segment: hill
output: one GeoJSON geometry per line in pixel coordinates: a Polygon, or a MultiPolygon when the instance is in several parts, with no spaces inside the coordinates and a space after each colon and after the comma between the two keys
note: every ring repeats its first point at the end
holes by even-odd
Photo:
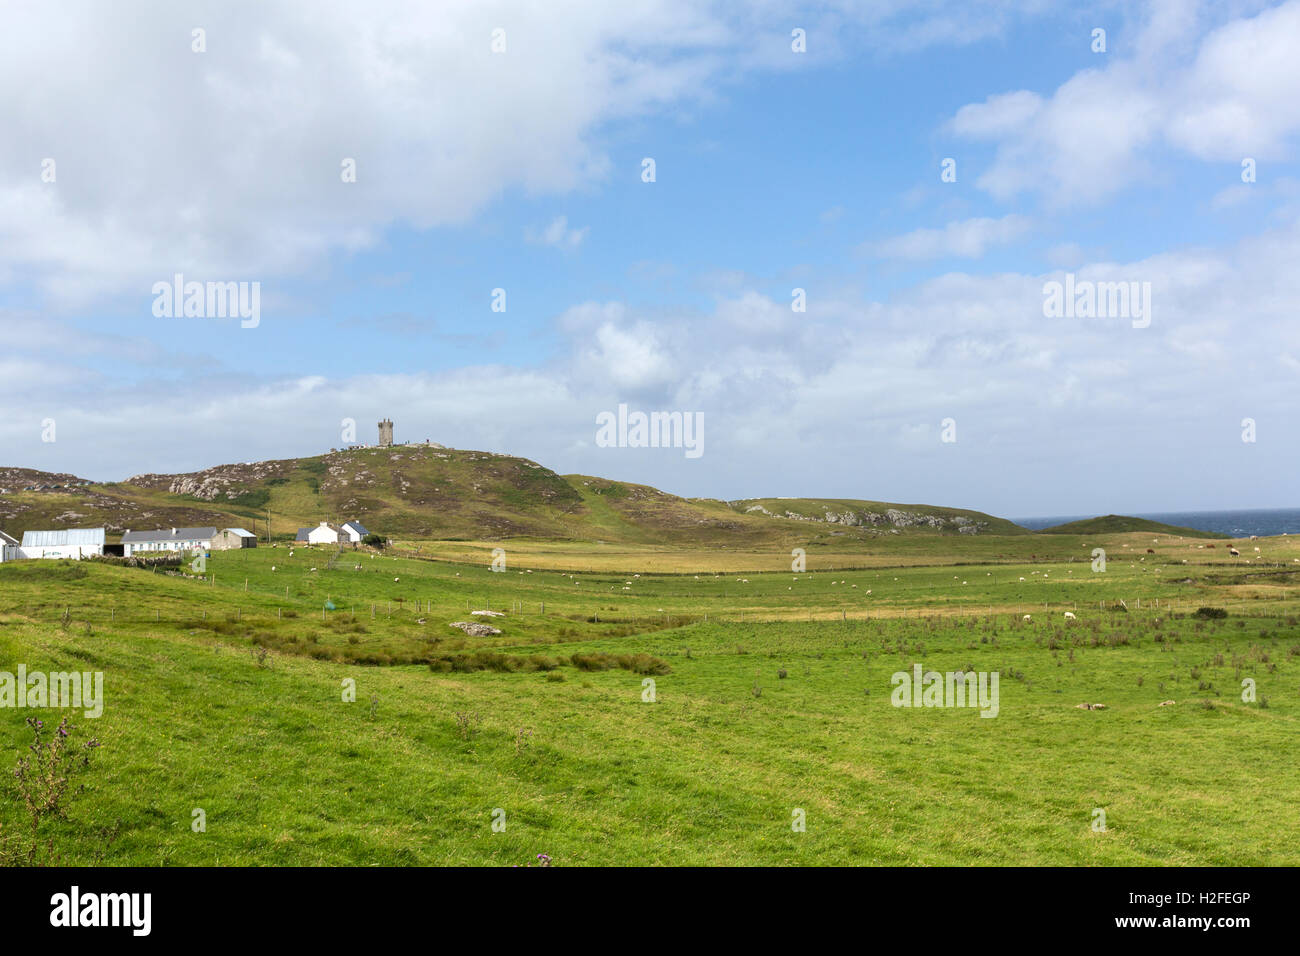
{"type": "Polygon", "coordinates": [[[975,511],[927,505],[911,505],[849,499],[759,498],[730,502],[731,508],[747,513],[755,513],[792,521],[815,521],[846,528],[863,528],[894,533],[919,530],[942,533],[977,534],[1028,534],[1027,530],[1010,521],[975,511]]]}
{"type": "Polygon", "coordinates": [[[1133,532],[1154,533],[1191,537],[1220,539],[1230,537],[1224,534],[1171,525],[1146,519],[1111,514],[1067,523],[1043,529],[1038,533],[1045,534],[1108,534],[1133,532]]]}
{"type": "Polygon", "coordinates": [[[191,473],[137,475],[119,483],[95,484],[72,475],[56,475],[22,469],[0,470],[0,527],[12,534],[34,528],[103,525],[111,533],[160,526],[243,525],[265,536],[268,525],[276,537],[291,535],[299,527],[355,518],[385,535],[410,539],[487,540],[522,538],[718,548],[783,548],[816,541],[863,542],[894,535],[1025,534],[1025,530],[1003,519],[970,510],[847,499],[753,499],[730,502],[679,497],[649,486],[582,475],[562,475],[526,458],[430,445],[404,445],[385,448],[354,448],[311,457],[222,465],[191,473]]]}

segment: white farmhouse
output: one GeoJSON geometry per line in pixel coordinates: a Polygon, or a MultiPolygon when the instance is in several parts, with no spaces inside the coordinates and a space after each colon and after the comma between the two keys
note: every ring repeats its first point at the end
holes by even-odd
{"type": "Polygon", "coordinates": [[[28,531],[24,533],[18,556],[22,558],[37,559],[48,558],[52,559],[63,558],[80,559],[87,556],[103,554],[105,541],[105,528],[72,529],[45,531],[28,531]]]}
{"type": "Polygon", "coordinates": [[[348,541],[352,543],[360,543],[363,538],[370,533],[359,521],[351,520],[342,525],[342,531],[348,541]]]}
{"type": "Polygon", "coordinates": [[[307,542],[312,545],[323,544],[337,544],[345,540],[344,534],[338,527],[322,520],[317,527],[310,530],[307,535],[307,542]]]}
{"type": "Polygon", "coordinates": [[[182,528],[160,529],[148,531],[132,531],[128,529],[122,536],[123,552],[125,556],[147,552],[185,551],[192,552],[210,550],[217,530],[214,526],[204,528],[182,528]]]}

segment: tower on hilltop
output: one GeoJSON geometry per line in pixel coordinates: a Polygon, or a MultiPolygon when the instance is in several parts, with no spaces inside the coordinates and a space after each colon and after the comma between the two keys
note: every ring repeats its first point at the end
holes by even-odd
{"type": "Polygon", "coordinates": [[[388,447],[393,445],[393,422],[389,419],[385,419],[378,422],[379,436],[378,441],[379,447],[388,447]]]}

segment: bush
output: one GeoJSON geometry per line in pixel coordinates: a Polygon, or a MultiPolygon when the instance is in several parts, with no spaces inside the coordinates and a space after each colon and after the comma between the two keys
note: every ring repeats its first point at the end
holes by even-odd
{"type": "Polygon", "coordinates": [[[362,538],[361,543],[376,548],[383,548],[385,543],[384,538],[377,533],[371,532],[362,538]]]}
{"type": "Polygon", "coordinates": [[[1204,606],[1197,609],[1193,616],[1197,618],[1208,620],[1217,620],[1224,619],[1229,615],[1225,608],[1204,606]]]}

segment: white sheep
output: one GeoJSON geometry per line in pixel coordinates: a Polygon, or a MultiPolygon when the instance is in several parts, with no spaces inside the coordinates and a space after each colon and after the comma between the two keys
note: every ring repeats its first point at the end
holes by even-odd
{"type": "Polygon", "coordinates": [[[1072,612],[1068,611],[1063,614],[1066,621],[1072,621],[1076,619],[1076,615],[1072,612]]]}

